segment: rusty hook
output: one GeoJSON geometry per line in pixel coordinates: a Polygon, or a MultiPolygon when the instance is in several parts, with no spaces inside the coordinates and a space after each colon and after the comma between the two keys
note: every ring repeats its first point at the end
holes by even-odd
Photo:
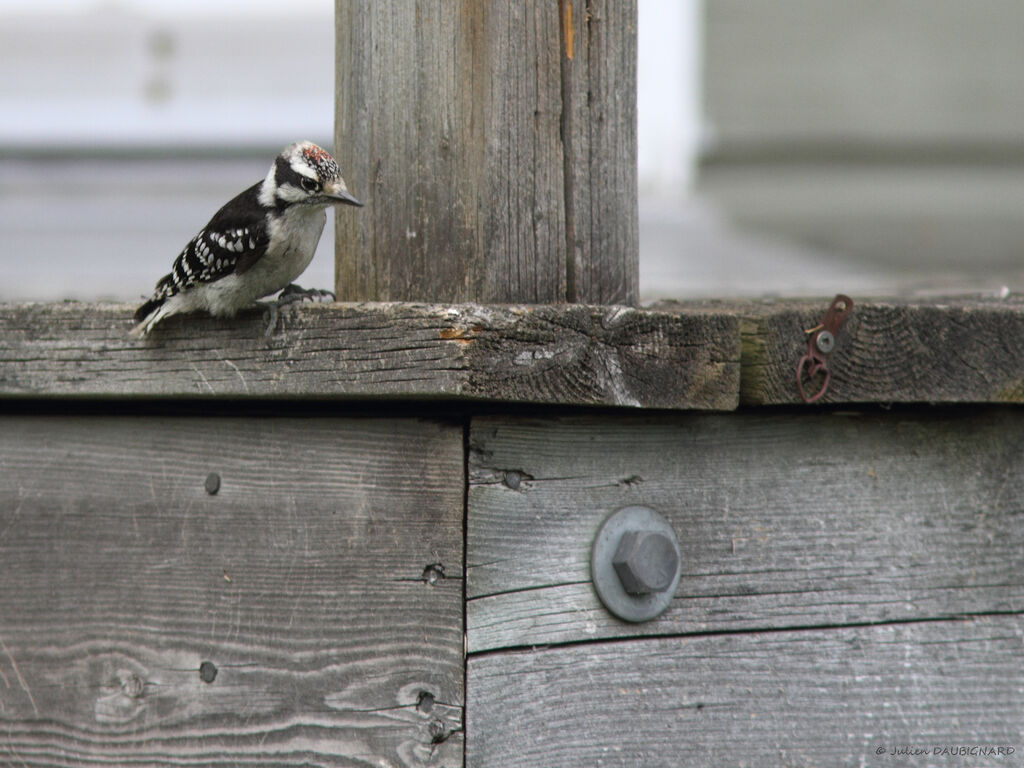
{"type": "Polygon", "coordinates": [[[838,293],[818,325],[806,331],[809,335],[807,352],[798,361],[796,372],[796,383],[801,399],[806,403],[812,403],[824,396],[830,384],[831,372],[828,366],[828,360],[835,347],[836,339],[853,308],[852,298],[838,293]],[[808,395],[805,390],[804,380],[810,381],[822,371],[825,375],[821,386],[815,393],[808,395]]]}

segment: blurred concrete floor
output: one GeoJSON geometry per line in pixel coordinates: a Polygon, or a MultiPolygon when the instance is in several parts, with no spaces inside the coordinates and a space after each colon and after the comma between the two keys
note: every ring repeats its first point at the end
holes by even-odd
{"type": "Polygon", "coordinates": [[[931,295],[968,294],[1001,295],[1008,291],[1024,290],[1024,264],[1011,263],[978,265],[966,257],[961,267],[925,265],[896,251],[886,262],[869,261],[806,246],[760,232],[742,231],[732,224],[710,203],[696,198],[675,202],[642,197],[640,207],[640,275],[642,302],[668,298],[755,297],[827,297],[837,293],[876,297],[926,297],[931,295]]]}

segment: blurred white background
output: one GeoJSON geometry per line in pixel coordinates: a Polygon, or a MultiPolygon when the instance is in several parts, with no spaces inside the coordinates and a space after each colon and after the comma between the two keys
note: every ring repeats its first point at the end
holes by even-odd
{"type": "MultiPolygon", "coordinates": [[[[244,4],[222,0],[5,0],[0,7],[0,300],[108,299],[131,302],[148,293],[181,248],[219,206],[264,175],[273,156],[289,141],[304,137],[331,147],[333,112],[333,3],[328,0],[250,0],[244,4]]],[[[804,238],[792,211],[776,199],[807,207],[828,199],[842,212],[876,196],[871,185],[848,205],[825,189],[797,185],[800,195],[775,195],[788,167],[740,178],[747,146],[732,155],[722,151],[718,135],[729,132],[729,109],[717,126],[706,104],[729,104],[729,92],[748,84],[771,110],[775,84],[749,62],[711,78],[716,90],[708,94],[707,62],[740,60],[736,54],[711,56],[706,46],[739,38],[734,27],[749,15],[729,14],[731,0],[639,0],[639,158],[642,299],[767,295],[890,294],[922,289],[994,290],[1017,277],[1014,263],[990,270],[948,269],[940,275],[898,259],[864,259],[854,246],[846,253],[818,230],[804,238]],[[710,18],[705,3],[725,10],[710,18]]],[[[333,223],[329,223],[315,260],[301,281],[304,286],[333,286],[333,223]]],[[[985,192],[976,204],[986,211],[997,197],[985,192]]],[[[739,103],[756,102],[744,91],[739,103]]],[[[756,56],[781,55],[770,48],[756,56]]],[[[874,225],[860,220],[861,231],[874,225]]]]}

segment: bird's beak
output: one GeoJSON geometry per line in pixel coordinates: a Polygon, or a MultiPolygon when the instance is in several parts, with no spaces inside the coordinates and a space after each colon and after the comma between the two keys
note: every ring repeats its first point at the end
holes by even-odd
{"type": "Polygon", "coordinates": [[[363,204],[351,195],[341,182],[326,182],[323,187],[323,195],[342,204],[351,205],[362,208],[363,204]]]}

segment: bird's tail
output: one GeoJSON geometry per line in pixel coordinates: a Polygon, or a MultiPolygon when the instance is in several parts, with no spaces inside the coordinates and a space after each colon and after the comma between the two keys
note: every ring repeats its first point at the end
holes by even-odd
{"type": "Polygon", "coordinates": [[[134,338],[140,338],[145,337],[156,324],[168,314],[168,309],[166,305],[166,297],[150,299],[140,306],[134,316],[137,324],[129,333],[134,338]]]}

